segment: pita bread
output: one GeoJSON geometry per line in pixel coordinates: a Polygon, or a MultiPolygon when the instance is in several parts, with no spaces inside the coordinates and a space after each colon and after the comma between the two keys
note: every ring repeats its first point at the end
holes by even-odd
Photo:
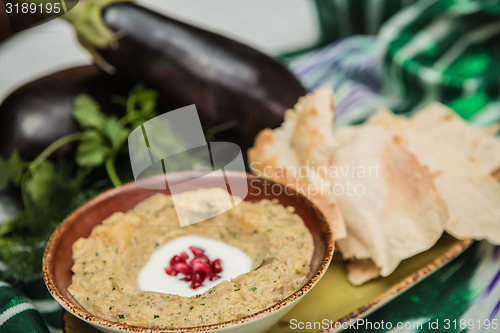
{"type": "Polygon", "coordinates": [[[328,89],[318,89],[314,93],[301,98],[293,110],[288,110],[281,128],[264,130],[257,136],[254,147],[249,150],[248,155],[252,172],[296,188],[302,194],[309,197],[323,212],[331,224],[337,244],[344,258],[348,259],[348,279],[356,286],[376,277],[389,275],[401,261],[433,246],[444,230],[458,238],[486,239],[495,244],[500,244],[500,185],[494,177],[500,178],[500,140],[492,136],[495,128],[481,129],[468,124],[450,110],[439,104],[432,104],[409,119],[381,109],[363,125],[342,128],[332,133],[334,116],[333,93],[328,89]],[[358,165],[367,169],[376,166],[377,176],[362,177],[356,172],[338,172],[332,174],[331,170],[348,170],[358,165]],[[349,195],[346,191],[350,184],[352,189],[357,185],[365,189],[362,195],[349,195]]]}
{"type": "Polygon", "coordinates": [[[321,210],[331,225],[335,239],[343,239],[346,235],[344,222],[335,198],[325,187],[330,185],[326,179],[333,152],[337,144],[334,140],[331,132],[334,117],[333,94],[330,89],[318,89],[314,93],[301,98],[293,110],[288,110],[285,115],[285,119],[281,127],[274,130],[268,129],[262,130],[256,138],[254,146],[248,152],[249,163],[252,171],[256,175],[266,177],[294,188],[307,197],[321,210]]]}
{"type": "Polygon", "coordinates": [[[459,149],[469,160],[474,162],[487,173],[491,173],[500,167],[500,139],[488,133],[488,129],[483,129],[475,126],[465,121],[453,111],[440,103],[432,103],[429,106],[415,114],[410,120],[417,130],[422,131],[424,136],[430,136],[436,141],[441,140],[445,141],[459,149]]]}
{"type": "Polygon", "coordinates": [[[366,125],[347,129],[348,135],[339,130],[335,136],[340,145],[334,153],[333,164],[342,169],[348,168],[354,161],[357,166],[368,170],[377,169],[376,175],[370,172],[367,177],[359,177],[360,172],[346,174],[340,179],[334,179],[345,191],[341,193],[336,192],[337,200],[343,214],[347,230],[347,238],[338,241],[337,245],[345,259],[371,259],[383,277],[393,272],[402,260],[431,248],[441,236],[448,218],[447,207],[435,189],[432,176],[427,167],[423,166],[414,155],[407,150],[391,132],[379,126],[366,125]],[[360,190],[350,193],[346,190],[350,188],[365,188],[364,192],[360,190]]]}
{"type": "Polygon", "coordinates": [[[380,269],[376,266],[372,260],[368,259],[361,260],[357,260],[349,261],[347,264],[348,275],[347,276],[348,280],[351,284],[355,286],[359,286],[373,279],[380,277],[380,269]]]}
{"type": "Polygon", "coordinates": [[[472,151],[476,145],[467,141],[474,137],[474,142],[485,151],[489,151],[489,144],[482,145],[478,142],[486,142],[477,139],[476,134],[472,136],[466,133],[475,133],[468,129],[462,132],[460,146],[458,142],[459,134],[454,130],[450,130],[451,134],[443,133],[443,129],[434,133],[433,127],[442,129],[449,125],[431,125],[431,121],[426,125],[418,118],[408,119],[401,116],[396,116],[389,112],[382,110],[369,119],[368,123],[386,128],[401,139],[401,143],[417,156],[422,163],[428,166],[433,174],[438,191],[447,204],[450,216],[445,230],[456,238],[462,239],[473,238],[479,240],[484,238],[494,244],[500,244],[500,186],[497,180],[486,170],[490,168],[492,164],[487,162],[486,156],[481,153],[472,151]]]}

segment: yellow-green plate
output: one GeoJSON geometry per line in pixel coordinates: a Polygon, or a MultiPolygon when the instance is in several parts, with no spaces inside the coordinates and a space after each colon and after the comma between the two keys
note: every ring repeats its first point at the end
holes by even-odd
{"type": "MultiPolygon", "coordinates": [[[[471,240],[458,241],[450,236],[446,235],[441,238],[437,244],[428,251],[406,260],[388,277],[376,279],[359,287],[354,287],[347,281],[345,268],[338,256],[334,257],[332,264],[322,279],[303,299],[297,306],[268,331],[272,333],[297,332],[290,325],[293,318],[299,322],[308,322],[321,321],[325,319],[340,322],[360,318],[366,315],[417,283],[456,257],[472,244],[471,240]]],[[[63,327],[65,333],[95,333],[99,332],[87,324],[64,311],[63,316],[63,327]]],[[[298,330],[302,332],[314,332],[318,330],[298,330]]]]}

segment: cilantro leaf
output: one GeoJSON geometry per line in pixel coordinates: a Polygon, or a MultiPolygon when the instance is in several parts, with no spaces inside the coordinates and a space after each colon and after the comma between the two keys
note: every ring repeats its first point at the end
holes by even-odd
{"type": "Polygon", "coordinates": [[[41,164],[35,169],[31,171],[31,178],[27,179],[25,187],[28,194],[33,202],[34,203],[39,203],[48,195],[51,188],[51,184],[53,181],[55,173],[56,172],[54,166],[51,162],[46,161],[41,164]]]}
{"type": "Polygon", "coordinates": [[[123,119],[126,123],[131,125],[133,129],[134,128],[138,127],[146,121],[152,119],[157,115],[156,111],[157,99],[158,95],[156,91],[146,88],[144,85],[140,84],[134,87],[130,93],[126,102],[127,115],[123,119]]]}
{"type": "Polygon", "coordinates": [[[95,100],[91,97],[87,95],[83,94],[76,97],[74,103],[73,115],[76,120],[81,127],[86,128],[97,129],[101,128],[105,118],[105,115],[101,111],[99,106],[95,100]]]}
{"type": "Polygon", "coordinates": [[[81,142],[77,148],[76,159],[77,164],[82,167],[88,166],[90,167],[102,165],[110,152],[110,149],[106,143],[102,135],[97,131],[93,130],[89,130],[83,134],[81,142]]]}
{"type": "Polygon", "coordinates": [[[120,147],[128,137],[130,131],[121,124],[117,118],[113,116],[108,116],[104,121],[102,125],[101,132],[110,142],[113,148],[115,149],[120,147]]]}
{"type": "Polygon", "coordinates": [[[155,110],[156,108],[156,103],[158,95],[156,91],[151,89],[147,89],[144,85],[140,84],[134,87],[130,94],[131,98],[135,98],[136,107],[136,111],[138,111],[143,119],[148,119],[153,118],[156,114],[155,110]]]}
{"type": "Polygon", "coordinates": [[[26,163],[22,160],[17,151],[14,151],[8,160],[4,160],[4,159],[0,157],[0,170],[3,170],[0,173],[0,187],[6,187],[11,184],[18,186],[20,182],[22,175],[25,169],[26,163]]]}
{"type": "MultiPolygon", "coordinates": [[[[35,277],[40,277],[43,252],[47,240],[54,229],[73,209],[101,191],[109,188],[112,184],[116,186],[121,183],[115,168],[116,161],[124,157],[120,154],[132,129],[157,115],[155,110],[157,93],[139,84],[130,92],[129,96],[120,101],[128,110],[120,117],[103,113],[96,101],[87,95],[81,95],[74,99],[73,116],[83,131],[77,135],[73,134],[72,141],[79,140],[74,160],[70,161],[61,155],[57,160],[51,155],[55,149],[46,150],[30,164],[21,160],[18,155],[12,155],[9,160],[0,159],[0,185],[22,183],[20,187],[25,205],[11,216],[4,217],[5,221],[0,224],[0,260],[4,265],[0,273],[2,279],[15,283],[18,287],[35,277]],[[104,169],[108,173],[109,179],[97,178],[102,176],[104,169]]],[[[129,179],[131,170],[126,170],[129,179]]]]}

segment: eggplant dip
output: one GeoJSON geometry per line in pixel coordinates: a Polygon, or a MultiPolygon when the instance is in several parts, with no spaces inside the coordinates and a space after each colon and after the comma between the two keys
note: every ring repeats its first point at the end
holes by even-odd
{"type": "MultiPolygon", "coordinates": [[[[301,288],[310,270],[310,264],[314,248],[312,236],[302,220],[291,207],[284,207],[275,201],[242,202],[233,209],[202,222],[180,228],[171,195],[156,194],[126,213],[115,213],[93,229],[90,237],[77,240],[73,247],[73,279],[69,291],[83,307],[95,315],[109,320],[136,326],[170,328],[199,326],[220,323],[244,317],[273,305],[301,288]],[[242,251],[251,259],[251,270],[229,280],[224,280],[204,292],[186,298],[175,294],[144,291],[138,286],[138,275],[149,259],[159,248],[176,239],[190,235],[200,236],[225,243],[242,251]]],[[[206,257],[199,248],[191,247],[196,259],[187,259],[186,252],[172,259],[165,258],[164,271],[175,279],[195,280],[196,265],[206,257]],[[172,263],[183,272],[190,275],[178,274],[171,269],[172,263]]],[[[220,270],[220,262],[207,260],[205,266],[211,272],[210,279],[217,279],[217,274],[220,270]]],[[[208,195],[217,193],[221,189],[210,189],[208,195]]],[[[204,282],[195,281],[195,288],[204,282]]]]}

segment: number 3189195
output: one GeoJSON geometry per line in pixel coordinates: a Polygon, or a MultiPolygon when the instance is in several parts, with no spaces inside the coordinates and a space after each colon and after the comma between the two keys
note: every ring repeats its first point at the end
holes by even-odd
{"type": "Polygon", "coordinates": [[[28,2],[16,3],[5,3],[6,13],[9,14],[13,13],[14,14],[29,14],[27,13],[36,14],[57,14],[61,13],[62,8],[60,3],[52,3],[48,2],[46,3],[38,3],[32,2],[26,1],[28,2]]]}

